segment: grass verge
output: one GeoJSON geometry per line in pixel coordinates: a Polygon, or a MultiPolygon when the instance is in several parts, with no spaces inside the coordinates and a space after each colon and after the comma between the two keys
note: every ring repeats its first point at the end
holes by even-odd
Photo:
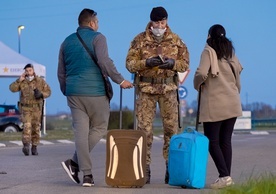
{"type": "Polygon", "coordinates": [[[243,184],[239,185],[236,185],[229,187],[214,193],[223,194],[275,194],[276,192],[276,176],[272,174],[263,174],[256,178],[256,177],[250,179],[243,184]]]}
{"type": "MultiPolygon", "coordinates": [[[[41,137],[42,140],[51,140],[64,139],[73,140],[73,131],[71,130],[66,130],[58,129],[56,130],[48,130],[46,134],[41,137]]],[[[21,141],[22,133],[23,132],[11,133],[2,133],[1,131],[0,136],[0,141],[21,141]]]]}

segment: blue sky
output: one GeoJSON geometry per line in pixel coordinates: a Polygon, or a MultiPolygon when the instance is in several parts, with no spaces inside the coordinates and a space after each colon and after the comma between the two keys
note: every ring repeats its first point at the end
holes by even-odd
{"type": "MultiPolygon", "coordinates": [[[[185,100],[189,103],[196,99],[197,93],[193,88],[193,75],[198,65],[201,53],[205,43],[209,27],[218,23],[223,25],[227,32],[226,36],[232,40],[238,57],[243,66],[241,99],[243,104],[257,102],[262,102],[276,107],[275,73],[276,69],[275,59],[276,31],[276,1],[272,0],[261,1],[253,0],[234,0],[230,1],[224,0],[146,0],[133,1],[127,0],[101,0],[96,1],[88,0],[49,0],[45,1],[33,0],[10,0],[8,1],[0,1],[0,41],[18,52],[18,35],[17,28],[20,24],[25,26],[21,34],[21,54],[37,62],[46,66],[46,80],[52,88],[52,95],[47,101],[47,114],[54,114],[64,111],[69,112],[65,98],[60,91],[56,74],[58,53],[60,45],[66,36],[76,31],[78,26],[77,19],[80,11],[84,8],[90,8],[98,12],[99,26],[99,31],[106,36],[109,48],[109,54],[118,69],[126,79],[130,80],[131,76],[125,67],[125,60],[131,40],[139,33],[144,30],[149,20],[149,15],[152,8],[158,6],[166,7],[169,15],[168,22],[172,30],[180,36],[186,44],[190,53],[190,67],[191,71],[184,84],[189,92],[185,100]]],[[[0,103],[16,104],[18,97],[18,93],[11,93],[8,88],[9,84],[16,79],[12,78],[0,78],[0,103]]],[[[133,108],[133,89],[123,91],[123,99],[124,105],[133,108]]],[[[119,85],[113,84],[115,93],[111,104],[119,104],[119,85]]]]}

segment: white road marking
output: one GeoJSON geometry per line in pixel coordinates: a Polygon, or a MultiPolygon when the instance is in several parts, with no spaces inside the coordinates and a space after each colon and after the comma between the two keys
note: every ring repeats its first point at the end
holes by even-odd
{"type": "Polygon", "coordinates": [[[24,145],[22,143],[22,141],[10,141],[10,143],[13,143],[18,145],[20,146],[24,145]]]}
{"type": "Polygon", "coordinates": [[[56,140],[61,143],[73,144],[75,142],[68,140],[56,140]]]}
{"type": "Polygon", "coordinates": [[[53,142],[42,140],[40,140],[40,143],[44,145],[46,145],[55,144],[53,142]]]}
{"type": "Polygon", "coordinates": [[[268,135],[270,134],[266,131],[251,131],[250,133],[253,135],[268,135]]]}
{"type": "Polygon", "coordinates": [[[6,145],[2,143],[0,143],[0,147],[6,147],[6,145]]]}

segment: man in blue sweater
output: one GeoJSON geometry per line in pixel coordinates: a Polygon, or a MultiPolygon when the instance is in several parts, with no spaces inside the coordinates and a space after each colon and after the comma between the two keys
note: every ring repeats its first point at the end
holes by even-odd
{"type": "Polygon", "coordinates": [[[112,81],[120,85],[121,88],[132,88],[133,84],[124,79],[122,75],[118,72],[112,60],[109,58],[106,40],[104,35],[98,32],[98,20],[96,11],[88,9],[83,9],[80,14],[78,20],[79,26],[76,33],[73,33],[67,37],[61,45],[59,54],[58,67],[57,73],[62,93],[67,97],[67,102],[71,111],[75,141],[76,150],[72,158],[62,162],[62,166],[72,180],[76,183],[80,183],[78,176],[79,171],[83,171],[83,186],[93,186],[94,182],[92,174],[92,164],[90,158],[90,153],[99,140],[105,135],[107,131],[110,112],[110,100],[107,96],[103,77],[100,71],[104,71],[112,81]],[[78,38],[77,32],[88,48],[89,52],[94,56],[93,60],[78,38]]]}

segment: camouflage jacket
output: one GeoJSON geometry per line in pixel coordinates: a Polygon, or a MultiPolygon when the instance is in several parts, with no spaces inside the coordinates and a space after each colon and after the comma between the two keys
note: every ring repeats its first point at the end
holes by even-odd
{"type": "MultiPolygon", "coordinates": [[[[139,76],[149,77],[154,78],[165,78],[172,77],[178,72],[184,72],[189,69],[189,53],[187,48],[184,42],[180,38],[177,34],[173,33],[168,26],[163,38],[160,43],[155,39],[150,29],[151,25],[150,21],[147,26],[145,31],[137,35],[132,42],[127,55],[126,62],[126,67],[130,73],[135,73],[139,76]],[[153,68],[149,68],[145,66],[147,58],[159,56],[157,55],[160,54],[165,58],[172,58],[175,60],[175,64],[172,70],[164,69],[153,68]]],[[[177,89],[176,83],[162,84],[155,84],[143,82],[139,82],[139,88],[143,92],[155,94],[163,94],[169,91],[177,89]]]]}
{"type": "Polygon", "coordinates": [[[34,95],[34,89],[38,89],[43,94],[43,98],[46,98],[50,96],[51,94],[51,90],[49,86],[44,79],[37,76],[35,76],[35,78],[31,81],[26,80],[26,79],[21,82],[20,83],[19,78],[14,82],[10,84],[9,89],[10,87],[10,91],[15,92],[21,91],[20,96],[20,103],[28,105],[39,104],[44,100],[41,98],[37,100],[34,95]]]}

